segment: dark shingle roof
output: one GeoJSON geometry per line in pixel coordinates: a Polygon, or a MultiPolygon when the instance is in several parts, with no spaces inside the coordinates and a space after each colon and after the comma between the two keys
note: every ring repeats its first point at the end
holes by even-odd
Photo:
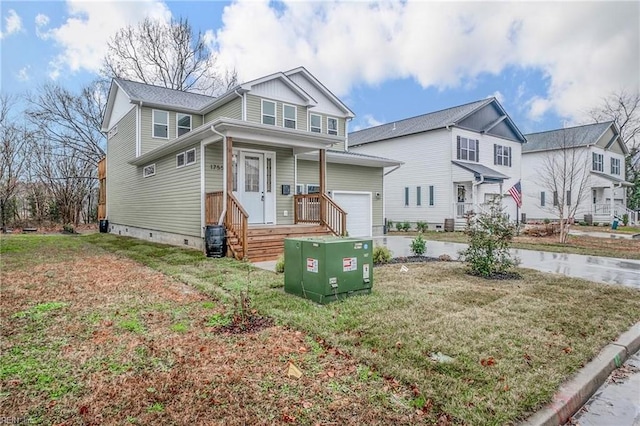
{"type": "Polygon", "coordinates": [[[148,104],[161,105],[178,109],[197,111],[201,110],[216,99],[210,96],[177,90],[116,78],[115,81],[130,97],[134,101],[141,101],[148,104]]]}
{"type": "Polygon", "coordinates": [[[486,179],[491,180],[501,181],[510,177],[505,175],[486,166],[478,163],[470,163],[458,161],[452,161],[452,163],[460,167],[469,171],[473,172],[476,178],[480,178],[480,175],[484,176],[486,179]]]}
{"type": "Polygon", "coordinates": [[[612,122],[604,122],[579,126],[529,134],[525,135],[527,142],[522,148],[523,152],[528,152],[546,150],[558,149],[564,146],[586,146],[596,144],[605,131],[611,126],[612,122]]]}
{"type": "Polygon", "coordinates": [[[454,107],[378,126],[349,133],[349,146],[352,147],[368,143],[442,128],[458,122],[476,110],[494,101],[494,97],[485,99],[454,107]]]}

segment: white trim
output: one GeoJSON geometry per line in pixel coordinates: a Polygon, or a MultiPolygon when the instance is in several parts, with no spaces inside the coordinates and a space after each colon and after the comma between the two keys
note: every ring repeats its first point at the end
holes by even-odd
{"type": "Polygon", "coordinates": [[[329,124],[329,120],[335,120],[336,122],[336,130],[335,128],[336,134],[333,136],[338,136],[339,134],[339,122],[338,118],[329,116],[327,116],[326,119],[326,133],[329,135],[333,135],[330,131],[329,124]]]}
{"type": "Polygon", "coordinates": [[[350,118],[346,118],[348,119],[345,119],[345,136],[344,134],[345,140],[344,147],[344,151],[348,152],[348,146],[349,124],[350,118]]]}
{"type": "MultiPolygon", "coordinates": [[[[152,109],[152,128],[151,126],[152,134],[152,138],[163,139],[169,139],[169,133],[170,115],[169,111],[162,110],[158,109],[152,109]],[[167,135],[166,137],[158,136],[155,135],[155,126],[156,122],[155,119],[155,113],[157,112],[162,112],[166,114],[167,120],[166,126],[167,128],[167,135]]],[[[163,125],[162,123],[158,123],[159,125],[163,125]]]]}
{"type": "Polygon", "coordinates": [[[320,185],[318,184],[306,184],[305,187],[305,194],[319,194],[320,192],[320,185]],[[317,192],[309,192],[309,188],[310,186],[315,187],[317,187],[317,192]]]}
{"type": "Polygon", "coordinates": [[[177,154],[176,155],[176,168],[180,168],[185,167],[186,163],[186,155],[184,151],[177,154]],[[183,164],[179,164],[178,159],[181,155],[183,158],[183,164]]]}
{"type": "Polygon", "coordinates": [[[309,122],[308,131],[314,133],[322,134],[322,115],[309,112],[309,119],[308,117],[309,122]],[[312,121],[311,117],[313,116],[315,116],[319,117],[320,121],[320,125],[319,127],[315,127],[319,129],[319,132],[313,132],[312,129],[312,121]]]}
{"type": "MultiPolygon", "coordinates": [[[[266,197],[267,192],[266,179],[266,159],[268,156],[272,158],[272,184],[273,204],[273,225],[277,224],[277,197],[278,193],[277,188],[277,156],[275,151],[262,150],[258,149],[239,147],[241,148],[233,148],[233,154],[237,154],[238,163],[237,174],[238,172],[237,185],[238,183],[237,191],[233,191],[238,194],[241,188],[240,181],[240,170],[241,152],[262,154],[264,163],[263,166],[264,196],[266,197]]],[[[265,210],[263,217],[263,224],[270,224],[266,222],[267,215],[265,210]]]]}
{"type": "MultiPolygon", "coordinates": [[[[190,118],[188,131],[186,133],[190,132],[193,128],[193,116],[190,114],[183,113],[177,112],[176,115],[176,137],[182,136],[179,133],[179,129],[182,127],[179,125],[180,117],[181,116],[187,116],[190,118]]],[[[181,128],[186,128],[187,127],[183,127],[181,128]]]]}
{"type": "Polygon", "coordinates": [[[242,120],[245,121],[247,120],[247,102],[246,93],[245,91],[242,95],[242,113],[241,111],[242,116],[242,120]]]}
{"type": "MultiPolygon", "coordinates": [[[[369,199],[369,232],[368,236],[373,236],[373,207],[372,203],[373,199],[373,194],[369,191],[359,191],[337,190],[332,190],[331,195],[332,199],[335,198],[336,193],[338,195],[344,194],[349,195],[349,194],[354,195],[368,195],[369,199]]],[[[348,233],[348,226],[347,231],[348,233]]]]}
{"type": "Polygon", "coordinates": [[[156,163],[151,163],[153,164],[149,164],[143,167],[143,178],[151,177],[156,175],[156,163]],[[147,174],[147,168],[149,168],[152,167],[153,169],[153,173],[151,173],[147,174]]]}
{"type": "Polygon", "coordinates": [[[205,238],[205,226],[206,228],[205,218],[206,214],[205,209],[206,196],[205,173],[205,145],[204,141],[200,141],[200,146],[201,157],[200,166],[200,182],[201,204],[200,208],[201,220],[201,238],[205,238]]]}
{"type": "Polygon", "coordinates": [[[282,109],[283,107],[282,121],[282,127],[287,128],[293,129],[297,129],[298,120],[297,119],[297,108],[295,105],[282,103],[282,109]],[[286,120],[292,120],[286,117],[286,115],[285,110],[286,112],[286,107],[288,107],[293,108],[294,112],[294,117],[293,121],[294,123],[294,127],[290,127],[286,126],[286,120]]]}
{"type": "Polygon", "coordinates": [[[193,148],[186,151],[185,152],[185,166],[188,166],[196,163],[197,161],[197,152],[196,148],[193,148]],[[189,153],[192,152],[193,150],[193,161],[189,162],[188,157],[189,157],[189,153]]]}
{"type": "Polygon", "coordinates": [[[139,157],[141,154],[141,108],[139,105],[135,105],[136,109],[136,157],[139,157]]]}
{"type": "Polygon", "coordinates": [[[293,195],[297,195],[298,175],[298,165],[297,163],[298,159],[298,155],[296,154],[294,154],[294,184],[293,195]]]}
{"type": "Polygon", "coordinates": [[[268,118],[272,116],[264,113],[264,103],[266,102],[273,103],[274,105],[274,116],[273,114],[274,121],[273,126],[277,126],[277,102],[272,100],[266,99],[261,99],[261,114],[260,119],[261,117],[260,123],[264,125],[270,125],[272,124],[265,123],[264,120],[265,114],[268,118]]]}

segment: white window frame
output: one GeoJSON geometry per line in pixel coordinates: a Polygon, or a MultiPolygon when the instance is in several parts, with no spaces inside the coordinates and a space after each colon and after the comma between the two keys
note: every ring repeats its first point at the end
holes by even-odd
{"type": "Polygon", "coordinates": [[[154,109],[153,111],[152,109],[152,136],[153,138],[164,139],[169,139],[169,129],[170,115],[168,111],[154,109]],[[166,136],[157,136],[155,130],[156,124],[164,126],[166,126],[166,136]],[[166,124],[160,123],[156,123],[156,113],[162,113],[166,114],[166,124]]]}
{"type": "Polygon", "coordinates": [[[463,136],[457,136],[460,147],[457,151],[456,156],[457,160],[479,162],[479,140],[463,136]],[[462,144],[463,138],[466,142],[466,148],[462,148],[462,144]],[[474,152],[474,159],[470,159],[470,153],[474,152]],[[473,142],[473,148],[471,148],[470,142],[473,142]],[[466,153],[466,158],[463,158],[463,153],[466,153]]]}
{"type": "Polygon", "coordinates": [[[327,122],[326,120],[327,128],[327,134],[332,135],[336,135],[336,137],[339,133],[338,124],[338,119],[334,117],[327,117],[327,122]],[[330,121],[331,120],[335,120],[336,125],[335,130],[331,129],[329,125],[330,121]],[[335,131],[335,133],[331,133],[334,131],[335,131]]]}
{"type": "Polygon", "coordinates": [[[283,104],[283,112],[282,123],[283,127],[293,129],[297,129],[297,107],[294,105],[287,104],[283,104]],[[288,108],[292,108],[294,113],[294,118],[292,119],[287,117],[286,113],[287,109],[288,108]],[[286,125],[287,121],[292,121],[293,123],[293,127],[290,127],[286,125]]]}
{"type": "Polygon", "coordinates": [[[322,133],[322,116],[318,114],[310,114],[309,121],[309,131],[315,133],[322,133]],[[319,121],[319,126],[313,126],[312,121],[313,123],[313,117],[318,117],[319,121]],[[317,131],[313,130],[317,128],[317,131]]]}
{"type": "Polygon", "coordinates": [[[305,193],[305,186],[302,184],[296,184],[296,195],[306,194],[305,193]]]}
{"type": "Polygon", "coordinates": [[[176,137],[180,137],[180,129],[186,129],[188,128],[184,126],[180,126],[179,122],[181,117],[189,117],[189,126],[187,132],[185,132],[185,134],[191,131],[193,127],[192,128],[193,122],[193,118],[191,114],[177,113],[176,114],[176,137]]]}
{"type": "Polygon", "coordinates": [[[592,156],[592,170],[595,171],[600,172],[604,172],[604,155],[593,151],[592,156]]]}
{"type": "Polygon", "coordinates": [[[620,175],[621,162],[619,158],[613,158],[612,156],[611,161],[611,168],[610,170],[612,175],[620,175]],[[615,164],[615,168],[614,166],[615,164]]]}
{"type": "Polygon", "coordinates": [[[306,184],[305,186],[306,194],[319,194],[320,192],[320,185],[318,184],[306,184]],[[310,188],[314,189],[314,187],[317,187],[317,192],[310,192],[310,188]]]}
{"type": "Polygon", "coordinates": [[[278,102],[269,100],[263,99],[261,101],[261,124],[270,125],[276,126],[277,122],[277,103],[278,102]],[[274,114],[273,116],[269,114],[265,114],[264,109],[264,104],[266,103],[270,103],[274,105],[274,114]],[[273,124],[263,122],[266,115],[268,117],[273,117],[273,124]]]}
{"type": "Polygon", "coordinates": [[[193,148],[186,151],[185,152],[185,166],[188,166],[196,163],[197,161],[196,148],[193,148]],[[193,160],[191,161],[189,161],[189,154],[192,153],[193,153],[193,160]]]}
{"type": "Polygon", "coordinates": [[[497,144],[494,144],[494,165],[499,165],[509,167],[511,167],[512,162],[511,147],[497,144]]]}
{"type": "Polygon", "coordinates": [[[152,163],[154,164],[150,164],[143,167],[143,177],[145,178],[153,176],[156,174],[156,163],[152,163]],[[148,172],[149,169],[152,169],[152,172],[148,172]]]}
{"type": "Polygon", "coordinates": [[[186,156],[185,152],[181,152],[181,153],[176,154],[176,168],[180,168],[185,167],[186,163],[186,156]],[[182,159],[182,164],[179,164],[179,160],[180,156],[182,159]]]}

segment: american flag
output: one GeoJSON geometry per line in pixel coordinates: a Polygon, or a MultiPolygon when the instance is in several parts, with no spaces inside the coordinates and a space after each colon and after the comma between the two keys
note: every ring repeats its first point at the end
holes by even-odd
{"type": "Polygon", "coordinates": [[[519,180],[515,185],[508,190],[509,193],[513,198],[519,208],[522,206],[522,197],[521,184],[519,180]]]}

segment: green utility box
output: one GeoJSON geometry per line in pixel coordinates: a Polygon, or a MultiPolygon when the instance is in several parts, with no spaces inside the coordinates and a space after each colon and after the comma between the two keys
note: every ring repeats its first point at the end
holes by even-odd
{"type": "Polygon", "coordinates": [[[311,237],[309,238],[289,238],[284,240],[285,270],[285,291],[314,301],[323,304],[354,295],[371,293],[373,278],[372,240],[353,238],[331,237],[311,237]]]}

